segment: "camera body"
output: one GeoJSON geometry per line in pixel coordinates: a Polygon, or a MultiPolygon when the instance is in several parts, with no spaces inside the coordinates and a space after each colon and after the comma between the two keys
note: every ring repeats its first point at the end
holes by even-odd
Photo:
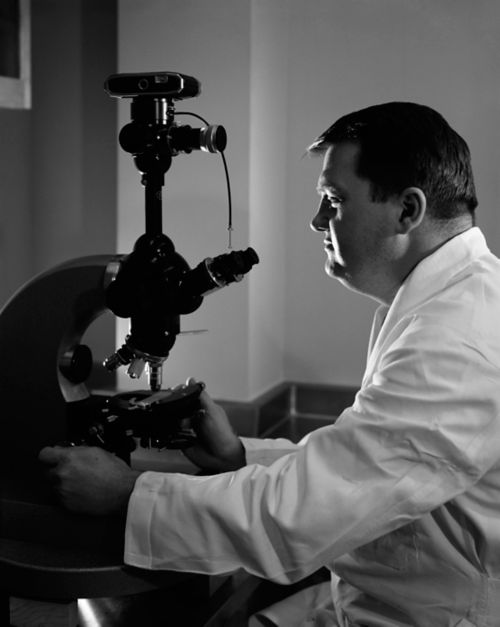
{"type": "Polygon", "coordinates": [[[115,74],[108,77],[104,84],[105,91],[112,97],[123,98],[134,98],[140,96],[145,96],[178,100],[196,97],[201,93],[201,83],[193,77],[175,72],[162,71],[160,72],[134,73],[115,74]]]}
{"type": "Polygon", "coordinates": [[[176,72],[161,71],[157,72],[112,74],[104,83],[104,90],[113,98],[131,98],[131,122],[123,127],[120,133],[119,141],[122,148],[133,155],[136,166],[140,172],[163,176],[170,166],[172,157],[180,153],[190,153],[193,149],[212,153],[221,152],[226,148],[227,138],[225,129],[219,125],[208,125],[202,128],[192,128],[187,125],[180,126],[174,121],[175,115],[174,101],[197,97],[201,92],[201,84],[196,78],[176,72]]]}

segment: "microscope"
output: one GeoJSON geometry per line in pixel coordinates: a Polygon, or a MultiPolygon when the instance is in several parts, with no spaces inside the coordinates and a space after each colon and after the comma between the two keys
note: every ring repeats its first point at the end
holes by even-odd
{"type": "Polygon", "coordinates": [[[106,79],[105,88],[110,97],[130,99],[131,120],[120,131],[119,142],[122,149],[131,154],[145,190],[145,229],[129,254],[99,255],[73,259],[37,276],[18,291],[0,313],[0,386],[3,403],[4,445],[1,457],[1,498],[32,503],[45,502],[48,498],[37,460],[38,451],[46,445],[97,445],[115,453],[129,463],[131,451],[138,445],[165,448],[182,448],[191,445],[195,436],[188,419],[198,411],[202,383],[162,387],[162,368],[180,332],[180,317],[198,309],[207,295],[243,278],[259,260],[253,248],[235,251],[202,260],[193,269],[176,250],[172,241],[162,230],[162,192],[165,176],[175,156],[199,150],[222,154],[226,146],[226,132],[222,126],[212,125],[196,128],[176,123],[176,101],[199,96],[200,84],[196,78],[173,72],[152,72],[137,74],[115,74],[106,79]],[[100,394],[88,389],[87,382],[94,366],[91,348],[81,343],[85,331],[96,318],[106,311],[130,320],[129,331],[120,347],[106,359],[102,367],[111,372],[123,366],[131,378],[147,377],[145,389],[113,394],[100,394]]]}
{"type": "Polygon", "coordinates": [[[205,296],[243,278],[259,260],[253,248],[206,258],[192,269],[162,229],[162,187],[173,157],[199,150],[222,155],[226,144],[226,130],[218,125],[194,128],[176,123],[175,102],[199,95],[201,85],[195,78],[172,72],[112,75],[104,84],[110,97],[131,99],[131,121],[120,130],[119,143],[132,156],[145,190],[145,229],[129,254],[104,254],[71,259],[39,275],[20,288],[0,312],[0,390],[3,445],[0,458],[0,615],[6,620],[8,596],[66,602],[70,599],[120,596],[192,582],[194,575],[144,571],[123,566],[123,521],[121,517],[95,517],[69,512],[59,505],[38,461],[38,452],[48,444],[101,446],[130,463],[133,449],[143,447],[174,449],[191,445],[196,434],[189,428],[189,420],[198,410],[202,383],[162,387],[162,368],[180,332],[180,317],[199,309],[205,296]],[[90,348],[81,342],[90,324],[105,312],[130,320],[129,331],[120,347],[98,367],[111,374],[123,366],[134,380],[145,374],[149,385],[131,392],[89,390],[94,361],[90,348]]]}

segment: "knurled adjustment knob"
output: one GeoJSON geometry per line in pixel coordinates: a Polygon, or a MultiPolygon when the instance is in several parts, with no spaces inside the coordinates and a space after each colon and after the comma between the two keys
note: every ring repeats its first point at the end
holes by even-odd
{"type": "Polygon", "coordinates": [[[92,353],[89,347],[83,344],[78,344],[63,355],[59,367],[60,371],[67,379],[73,383],[81,383],[89,378],[92,368],[93,362],[92,353]]]}

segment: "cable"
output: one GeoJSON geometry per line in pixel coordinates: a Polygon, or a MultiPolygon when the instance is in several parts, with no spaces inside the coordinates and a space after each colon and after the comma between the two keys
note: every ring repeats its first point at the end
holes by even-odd
{"type": "MultiPolygon", "coordinates": [[[[222,159],[225,175],[227,188],[228,204],[228,235],[229,239],[228,244],[228,248],[232,250],[232,233],[233,229],[232,222],[232,199],[230,181],[227,163],[225,156],[223,151],[219,151],[222,159]]],[[[203,122],[207,126],[209,126],[209,122],[199,115],[191,112],[176,112],[175,115],[187,115],[192,116],[198,119],[203,122]]]]}

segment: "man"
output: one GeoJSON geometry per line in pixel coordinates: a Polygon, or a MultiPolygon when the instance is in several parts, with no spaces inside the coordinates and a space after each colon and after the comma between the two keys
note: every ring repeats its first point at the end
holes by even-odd
{"type": "Polygon", "coordinates": [[[72,510],[99,513],[127,510],[125,562],[140,567],[225,574],[241,567],[249,572],[284,583],[297,581],[325,565],[336,574],[333,590],[336,616],[330,615],[330,625],[384,627],[494,626],[500,623],[500,261],[490,253],[474,219],[476,199],[467,145],[436,111],[417,104],[396,102],[371,107],[340,118],[309,149],[324,156],[319,182],[320,206],[311,226],[324,235],[327,273],[348,287],[380,301],[373,326],[365,376],[353,405],[332,425],[316,430],[296,446],[285,440],[238,439],[232,432],[223,410],[204,393],[205,417],[196,425],[200,441],[186,454],[203,468],[219,473],[211,476],[187,476],[147,472],[139,475],[100,449],[44,449],[39,457],[51,466],[63,503],[72,510]]]}

